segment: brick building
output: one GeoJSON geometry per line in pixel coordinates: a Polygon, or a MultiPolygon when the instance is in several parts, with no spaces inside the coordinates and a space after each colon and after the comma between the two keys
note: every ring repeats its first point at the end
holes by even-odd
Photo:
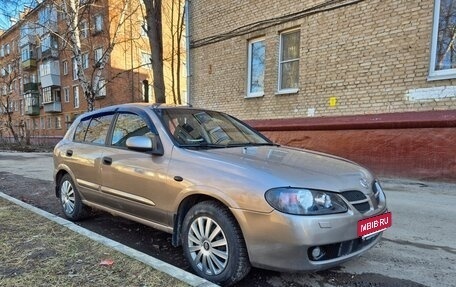
{"type": "MultiPolygon", "coordinates": [[[[77,75],[77,65],[68,43],[68,29],[65,22],[66,14],[51,0],[43,2],[33,9],[23,13],[18,21],[7,30],[0,34],[0,99],[4,104],[0,111],[0,136],[4,139],[13,137],[7,126],[10,116],[14,128],[20,137],[29,137],[36,142],[49,138],[52,142],[60,139],[76,116],[87,111],[87,102],[84,97],[83,90],[77,75]]],[[[99,90],[94,105],[95,109],[114,104],[144,101],[148,89],[149,101],[154,101],[152,82],[152,71],[150,63],[150,51],[148,38],[142,27],[145,22],[144,15],[145,11],[141,1],[127,1],[125,19],[122,25],[118,25],[123,2],[108,0],[100,1],[80,1],[81,9],[79,28],[79,38],[81,42],[82,66],[90,82],[94,78],[103,56],[116,37],[114,48],[102,72],[98,86],[99,90]],[[149,84],[146,90],[145,84],[149,84]]],[[[169,65],[165,64],[165,83],[170,77],[169,65]]],[[[167,101],[172,102],[174,98],[168,90],[167,101]]],[[[165,44],[171,41],[165,37],[165,44]]],[[[165,55],[169,54],[165,46],[165,55]]],[[[185,80],[183,86],[185,91],[185,80]]]]}
{"type": "Polygon", "coordinates": [[[451,28],[456,24],[456,4],[449,0],[372,0],[294,1],[290,0],[266,1],[213,1],[191,0],[191,23],[190,27],[191,43],[190,55],[191,69],[191,102],[195,105],[225,111],[245,120],[279,143],[328,152],[357,161],[383,175],[456,180],[456,50],[453,44],[455,33],[451,28]]]}

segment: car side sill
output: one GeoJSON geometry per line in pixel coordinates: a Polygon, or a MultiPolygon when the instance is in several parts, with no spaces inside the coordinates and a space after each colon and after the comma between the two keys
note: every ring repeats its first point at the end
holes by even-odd
{"type": "Polygon", "coordinates": [[[140,223],[151,227],[168,233],[173,233],[173,229],[172,227],[161,224],[154,222],[129,214],[104,206],[85,200],[83,200],[83,203],[88,206],[93,207],[93,208],[105,211],[113,215],[113,216],[117,216],[121,217],[140,223]]]}

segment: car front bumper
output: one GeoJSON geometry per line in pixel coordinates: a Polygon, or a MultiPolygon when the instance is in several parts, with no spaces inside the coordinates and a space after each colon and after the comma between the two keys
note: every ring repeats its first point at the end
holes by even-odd
{"type": "MultiPolygon", "coordinates": [[[[235,209],[231,209],[237,219],[243,232],[251,263],[255,267],[280,271],[318,271],[336,266],[352,258],[360,255],[375,245],[381,239],[381,233],[364,240],[357,236],[357,221],[367,217],[356,211],[350,211],[340,214],[317,216],[299,216],[286,214],[276,211],[267,214],[235,209]],[[317,245],[324,254],[316,260],[312,255],[312,251],[317,245]]],[[[388,210],[385,207],[376,211],[368,217],[384,213],[388,210]]]]}

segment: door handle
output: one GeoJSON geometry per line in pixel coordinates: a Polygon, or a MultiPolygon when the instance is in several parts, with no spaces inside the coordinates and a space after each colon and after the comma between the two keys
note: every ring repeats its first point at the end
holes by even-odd
{"type": "Polygon", "coordinates": [[[71,157],[73,155],[73,151],[71,150],[67,150],[66,152],[66,156],[71,157]]]}
{"type": "Polygon", "coordinates": [[[110,157],[103,157],[102,160],[103,160],[103,164],[107,165],[111,165],[112,163],[112,158],[110,157]]]}

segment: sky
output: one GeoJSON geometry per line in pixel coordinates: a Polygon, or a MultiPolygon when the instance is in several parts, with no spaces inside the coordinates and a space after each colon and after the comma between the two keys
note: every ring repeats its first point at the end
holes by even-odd
{"type": "Polygon", "coordinates": [[[29,6],[34,5],[36,5],[37,1],[38,0],[0,0],[0,29],[5,30],[12,26],[11,25],[10,18],[15,18],[17,19],[19,15],[19,12],[23,10],[24,6],[25,5],[29,6]]]}

